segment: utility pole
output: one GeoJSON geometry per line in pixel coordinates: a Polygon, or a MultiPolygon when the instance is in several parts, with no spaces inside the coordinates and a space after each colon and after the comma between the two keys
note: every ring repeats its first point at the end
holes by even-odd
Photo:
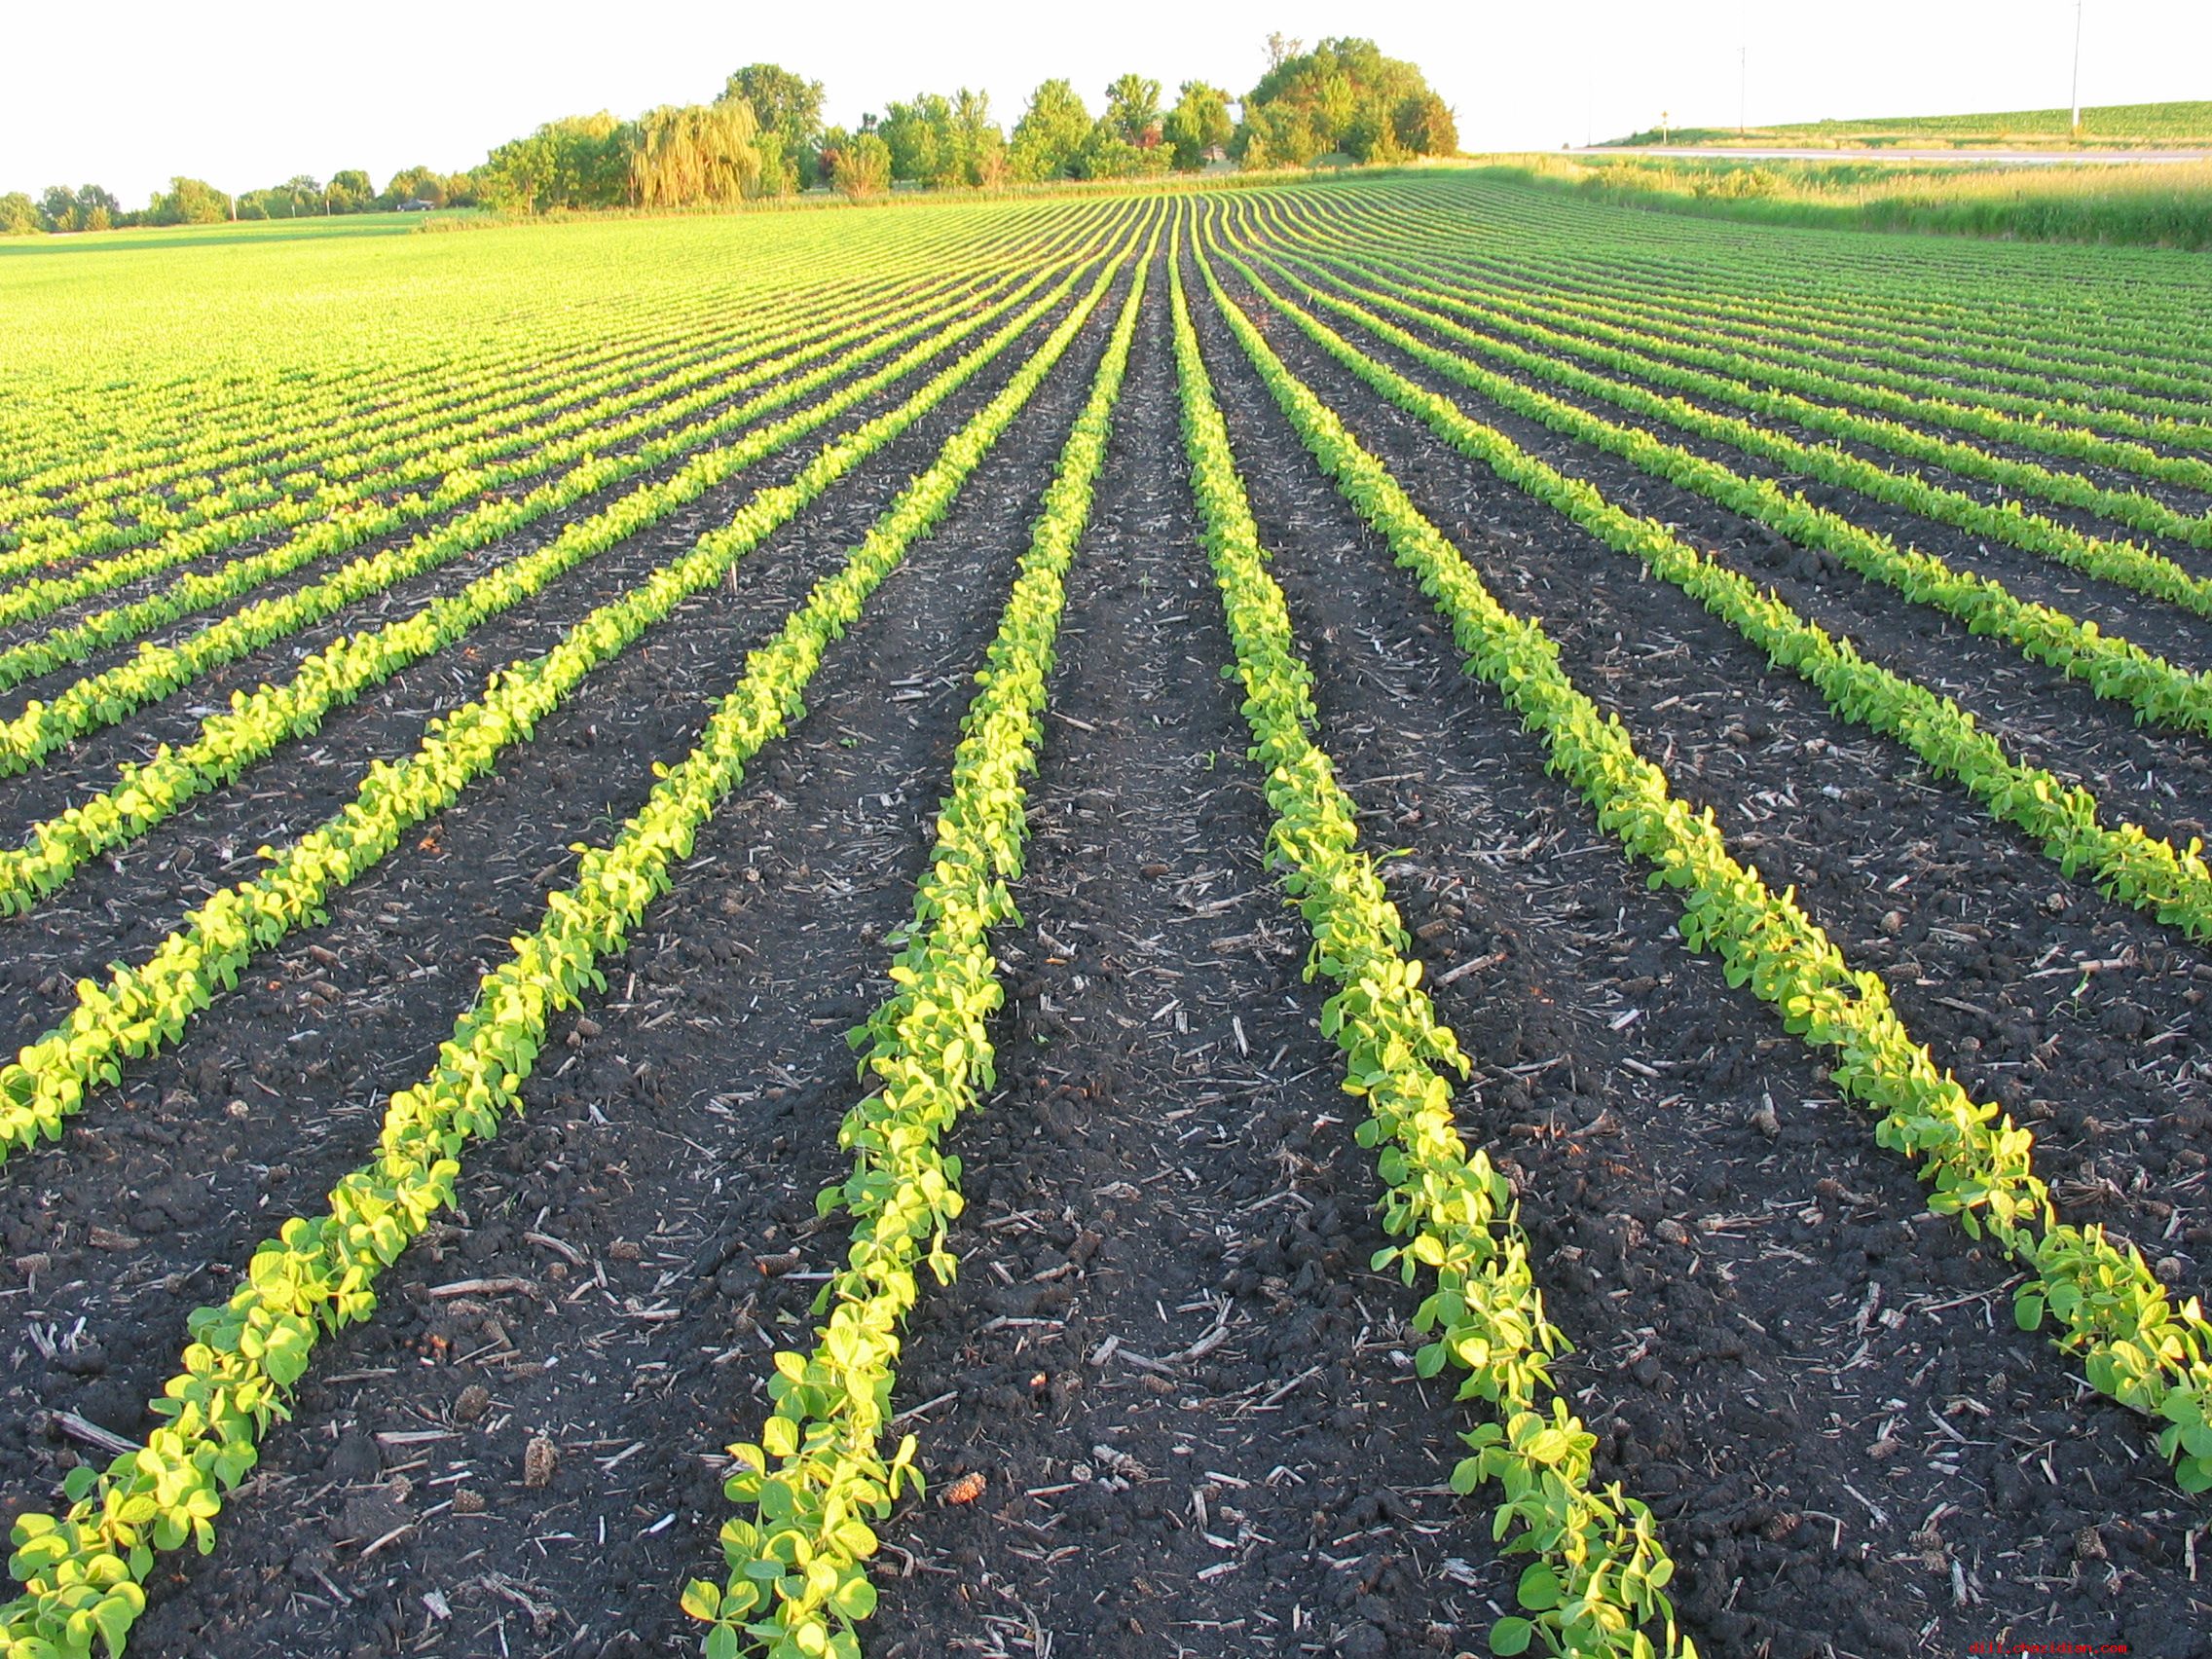
{"type": "Polygon", "coordinates": [[[1739,138],[1745,136],[1748,96],[1748,43],[1740,46],[1739,111],[1739,138]]]}
{"type": "Polygon", "coordinates": [[[2079,80],[2083,19],[2083,0],[2076,0],[2077,23],[2074,47],[2072,86],[2072,112],[2071,130],[2075,136],[2081,135],[2082,118],[2079,80]]]}

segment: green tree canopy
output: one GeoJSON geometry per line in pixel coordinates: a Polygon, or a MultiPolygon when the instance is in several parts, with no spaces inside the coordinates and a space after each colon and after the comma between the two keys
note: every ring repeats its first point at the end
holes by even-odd
{"type": "Polygon", "coordinates": [[[823,153],[833,187],[849,199],[857,201],[880,195],[889,189],[892,178],[892,158],[889,146],[872,129],[848,138],[839,130],[835,148],[826,147],[823,153]]]}
{"type": "Polygon", "coordinates": [[[119,199],[99,185],[88,183],[80,187],[75,195],[74,228],[78,230],[98,230],[110,228],[125,216],[119,199]]]}
{"type": "Polygon", "coordinates": [[[1089,136],[1093,121],[1069,81],[1055,78],[1039,85],[1012,135],[1009,158],[1012,176],[1019,180],[1032,181],[1075,176],[1075,166],[1089,136]]]}
{"type": "Polygon", "coordinates": [[[500,145],[476,171],[476,184],[486,202],[503,209],[540,212],[562,207],[616,206],[631,198],[630,159],[636,132],[605,111],[593,115],[565,118],[545,124],[529,136],[500,145]]]}
{"type": "Polygon", "coordinates": [[[629,163],[631,199],[645,207],[733,203],[760,192],[762,181],[759,130],[752,104],[742,99],[705,105],[666,106],[648,112],[638,125],[629,163]]]}
{"type": "Polygon", "coordinates": [[[821,114],[825,88],[774,63],[754,63],[730,73],[719,102],[744,101],[751,105],[759,131],[756,142],[762,158],[763,193],[780,194],[799,188],[803,170],[814,166],[823,136],[821,114]]]}
{"type": "Polygon", "coordinates": [[[1119,77],[1106,89],[1107,108],[1103,119],[1118,137],[1132,145],[1142,146],[1161,122],[1160,83],[1131,72],[1119,77]]]}
{"type": "Polygon", "coordinates": [[[231,197],[203,180],[178,176],[171,179],[168,190],[154,194],[147,212],[148,221],[158,225],[200,224],[222,222],[232,217],[233,203],[231,197]]]}
{"type": "Polygon", "coordinates": [[[919,93],[911,102],[890,102],[876,130],[890,151],[893,178],[933,187],[962,182],[953,131],[953,113],[950,100],[940,94],[919,93]]]}
{"type": "Polygon", "coordinates": [[[374,203],[375,192],[368,174],[361,169],[343,169],[332,175],[327,194],[330,210],[335,213],[355,213],[367,210],[374,203]]]}
{"type": "Polygon", "coordinates": [[[961,180],[972,187],[995,187],[1005,182],[1009,169],[1006,134],[991,118],[988,93],[961,88],[952,100],[951,140],[961,180]]]}
{"type": "Polygon", "coordinates": [[[44,229],[37,204],[28,195],[21,192],[11,192],[0,196],[0,235],[21,235],[38,233],[44,229]]]}
{"type": "Polygon", "coordinates": [[[449,193],[445,176],[426,166],[415,166],[394,173],[384,191],[376,200],[378,205],[388,209],[410,201],[427,202],[434,207],[447,205],[449,193]]]}
{"type": "Polygon", "coordinates": [[[1240,154],[1249,166],[1306,165],[1324,153],[1342,152],[1360,162],[1388,162],[1422,154],[1448,154],[1456,150],[1457,136],[1451,113],[1415,64],[1384,56],[1373,41],[1350,37],[1323,40],[1309,53],[1296,51],[1297,44],[1270,37],[1272,67],[1244,102],[1244,124],[1235,140],[1240,154]]]}
{"type": "Polygon", "coordinates": [[[1235,125],[1229,113],[1230,93],[1202,82],[1189,81],[1182,84],[1177,104],[1167,113],[1162,124],[1162,138],[1171,150],[1175,168],[1194,171],[1204,165],[1206,150],[1217,147],[1225,150],[1235,136],[1235,125]]]}

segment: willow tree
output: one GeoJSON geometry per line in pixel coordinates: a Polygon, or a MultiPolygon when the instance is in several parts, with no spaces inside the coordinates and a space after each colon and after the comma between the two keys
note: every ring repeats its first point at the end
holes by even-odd
{"type": "Polygon", "coordinates": [[[759,126],[751,103],[741,98],[701,105],[659,107],[641,118],[629,160],[632,201],[644,207],[670,207],[699,204],[731,204],[758,192],[763,177],[759,126]]]}

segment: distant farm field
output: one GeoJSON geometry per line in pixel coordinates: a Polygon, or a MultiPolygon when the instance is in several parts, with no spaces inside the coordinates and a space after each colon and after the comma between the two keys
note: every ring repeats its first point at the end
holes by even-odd
{"type": "Polygon", "coordinates": [[[2201,1653],[2212,1420],[2207,986],[2212,986],[2212,274],[2191,254],[1812,232],[1655,214],[1463,169],[1299,184],[403,234],[115,236],[0,256],[0,1289],[16,1321],[0,1430],[17,1580],[0,1653],[708,1654],[1955,1654],[2011,1640],[2201,1653]]]}
{"type": "MultiPolygon", "coordinates": [[[[2074,128],[2072,108],[1919,117],[1830,120],[1746,129],[1673,129],[1671,140],[1685,143],[1870,146],[2034,146],[2079,142],[2094,145],[2191,146],[2212,141],[2212,100],[2184,100],[2152,103],[2083,107],[2079,129],[2074,128]]],[[[1655,129],[1623,141],[1629,144],[1661,142],[1662,134],[1655,129]]]]}

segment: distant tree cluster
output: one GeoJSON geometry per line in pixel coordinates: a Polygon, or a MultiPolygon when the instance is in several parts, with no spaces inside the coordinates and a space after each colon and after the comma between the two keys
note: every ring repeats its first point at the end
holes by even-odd
{"type": "Polygon", "coordinates": [[[1249,166],[1305,166],[1325,155],[1341,154],[1357,163],[1384,164],[1457,151],[1455,116],[1415,64],[1383,56],[1373,41],[1353,38],[1323,40],[1309,53],[1278,36],[1271,39],[1272,67],[1244,103],[1243,121],[1235,137],[1233,153],[1249,166]]]}
{"type": "Polygon", "coordinates": [[[823,87],[773,64],[756,63],[731,73],[719,97],[708,104],[659,107],[626,123],[606,112],[548,123],[530,135],[500,145],[471,176],[474,199],[498,209],[527,212],[632,206],[654,208],[728,204],[749,199],[789,194],[809,183],[821,145],[823,87]]]}
{"type": "Polygon", "coordinates": [[[473,204],[478,199],[473,174],[445,175],[418,166],[395,173],[384,191],[378,193],[366,171],[342,168],[325,184],[306,174],[233,197],[203,180],[178,176],[153,195],[145,209],[126,210],[109,191],[92,184],[73,191],[63,186],[52,186],[36,200],[20,192],[0,195],[0,235],[62,234],[148,225],[160,226],[329,216],[393,209],[403,205],[442,206],[473,204]]]}
{"type": "Polygon", "coordinates": [[[823,126],[824,86],[769,62],[734,71],[713,103],[659,107],[628,122],[608,113],[564,117],[499,146],[472,171],[446,175],[421,166],[400,170],[380,193],[363,170],[342,169],[323,184],[308,173],[232,198],[202,180],[176,177],[140,211],[127,211],[99,186],[0,195],[0,235],[75,233],[120,226],[319,217],[397,208],[485,205],[520,214],[615,207],[717,206],[821,187],[860,200],[895,188],[991,188],[1010,182],[1127,177],[1235,163],[1253,168],[1308,166],[1332,155],[1376,165],[1456,152],[1455,116],[1414,64],[1384,56],[1372,40],[1325,39],[1312,49],[1275,34],[1268,42],[1269,70],[1243,98],[1200,81],[1184,81],[1168,105],[1159,82],[1127,72],[1104,88],[1105,107],[1094,118],[1070,80],[1049,79],[1036,89],[1009,135],[998,124],[982,92],[924,92],[865,117],[854,129],[823,126]]]}

